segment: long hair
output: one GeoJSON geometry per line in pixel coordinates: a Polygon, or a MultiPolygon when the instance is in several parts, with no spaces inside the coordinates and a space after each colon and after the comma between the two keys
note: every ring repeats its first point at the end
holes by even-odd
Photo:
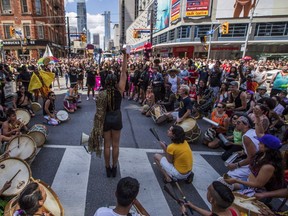
{"type": "Polygon", "coordinates": [[[109,111],[111,111],[115,110],[115,95],[116,85],[118,82],[117,75],[111,73],[107,75],[105,81],[105,85],[107,93],[107,101],[108,105],[107,107],[109,111]]]}

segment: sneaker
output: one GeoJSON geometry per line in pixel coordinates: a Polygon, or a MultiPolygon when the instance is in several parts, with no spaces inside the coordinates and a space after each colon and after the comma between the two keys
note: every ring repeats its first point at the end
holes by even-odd
{"type": "Polygon", "coordinates": [[[187,177],[185,181],[187,184],[191,184],[193,180],[194,176],[194,174],[192,171],[188,177],[187,177]]]}
{"type": "Polygon", "coordinates": [[[94,98],[93,96],[93,100],[96,100],[95,96],[94,98]]]}
{"type": "Polygon", "coordinates": [[[89,101],[89,97],[88,96],[86,100],[89,101]]]}

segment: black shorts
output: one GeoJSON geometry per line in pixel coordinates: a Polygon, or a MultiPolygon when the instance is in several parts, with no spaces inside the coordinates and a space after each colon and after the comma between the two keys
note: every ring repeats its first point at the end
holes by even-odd
{"type": "Polygon", "coordinates": [[[122,114],[120,108],[119,110],[108,112],[106,114],[103,130],[105,132],[111,130],[121,130],[123,126],[122,123],[122,114]]]}

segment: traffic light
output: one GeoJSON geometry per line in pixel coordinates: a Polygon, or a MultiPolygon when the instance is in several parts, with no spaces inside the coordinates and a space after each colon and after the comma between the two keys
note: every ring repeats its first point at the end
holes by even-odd
{"type": "Polygon", "coordinates": [[[228,34],[229,32],[229,23],[228,22],[224,22],[221,27],[223,36],[224,34],[228,34]]]}
{"type": "Polygon", "coordinates": [[[11,37],[14,37],[16,33],[16,31],[14,27],[12,26],[10,26],[9,31],[11,37]]]}
{"type": "Polygon", "coordinates": [[[134,30],[133,33],[133,38],[141,38],[140,32],[136,30],[134,30]]]}
{"type": "Polygon", "coordinates": [[[82,43],[83,41],[83,43],[87,41],[87,38],[85,34],[81,34],[80,39],[82,43]]]}
{"type": "Polygon", "coordinates": [[[201,43],[205,44],[207,40],[207,36],[201,36],[200,39],[201,43]]]}

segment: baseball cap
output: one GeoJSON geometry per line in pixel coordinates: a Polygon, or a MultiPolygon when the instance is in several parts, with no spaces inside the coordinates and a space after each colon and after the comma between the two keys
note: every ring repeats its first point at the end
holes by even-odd
{"type": "Polygon", "coordinates": [[[271,149],[276,150],[280,149],[282,145],[280,139],[270,134],[267,134],[265,135],[260,138],[258,138],[259,142],[263,143],[267,148],[271,149]]]}

